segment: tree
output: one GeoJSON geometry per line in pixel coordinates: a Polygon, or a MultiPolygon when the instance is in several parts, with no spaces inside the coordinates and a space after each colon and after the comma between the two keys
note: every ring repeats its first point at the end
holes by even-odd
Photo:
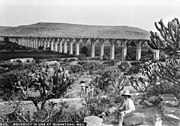
{"type": "Polygon", "coordinates": [[[162,20],[162,19],[157,23],[156,21],[155,23],[156,29],[159,31],[160,35],[161,36],[159,36],[156,31],[155,33],[151,31],[151,35],[150,37],[151,41],[148,42],[149,46],[154,49],[158,49],[164,52],[169,56],[173,58],[175,57],[173,56],[177,56],[180,49],[180,27],[179,20],[176,18],[171,21],[169,21],[167,26],[165,26],[162,20]],[[157,25],[159,24],[160,26],[157,25]]]}
{"type": "Polygon", "coordinates": [[[21,82],[19,85],[15,85],[15,87],[21,90],[23,95],[23,98],[27,100],[31,100],[33,102],[37,109],[38,110],[44,109],[44,106],[47,100],[53,98],[59,98],[63,96],[74,82],[74,80],[70,75],[68,71],[64,70],[56,69],[54,72],[52,68],[48,68],[44,71],[40,70],[36,72],[32,72],[31,75],[21,80],[21,82]],[[31,81],[27,81],[31,83],[27,83],[24,79],[28,80],[32,80],[31,81]]]}
{"type": "Polygon", "coordinates": [[[97,72],[98,76],[97,74],[96,77],[93,81],[93,84],[94,82],[96,88],[101,89],[99,90],[103,91],[104,94],[108,92],[109,90],[109,88],[111,85],[116,93],[120,93],[121,90],[123,90],[126,83],[125,83],[127,78],[122,74],[121,70],[116,67],[111,67],[111,68],[100,70],[98,74],[97,72]]]}
{"type": "Polygon", "coordinates": [[[165,26],[162,20],[162,19],[157,23],[156,21],[155,25],[156,27],[159,32],[159,34],[156,32],[150,32],[151,36],[150,35],[150,40],[148,43],[151,48],[155,50],[160,50],[160,52],[164,52],[166,56],[166,60],[165,62],[157,61],[149,61],[143,65],[137,70],[140,71],[136,74],[136,78],[134,75],[130,77],[132,84],[139,85],[140,83],[146,86],[145,83],[148,83],[148,87],[144,91],[148,92],[161,93],[165,93],[170,92],[175,95],[177,96],[180,92],[180,63],[178,62],[180,47],[180,27],[179,20],[176,18],[171,21],[168,22],[167,26],[165,26]]]}
{"type": "Polygon", "coordinates": [[[149,46],[154,49],[158,49],[166,54],[167,58],[167,62],[163,63],[159,62],[158,65],[159,70],[157,70],[155,71],[157,76],[164,80],[167,80],[175,92],[179,94],[180,92],[179,87],[180,89],[180,64],[178,60],[179,56],[180,46],[180,24],[178,19],[176,18],[172,19],[174,20],[168,22],[167,26],[165,26],[162,20],[162,18],[158,23],[155,23],[155,25],[160,34],[160,37],[157,33],[151,32],[151,41],[149,42],[149,46]],[[159,24],[160,26],[157,25],[159,24]]]}
{"type": "MultiPolygon", "coordinates": [[[[6,92],[5,94],[9,94],[9,95],[5,97],[11,97],[12,95],[16,96],[16,92],[22,94],[19,96],[21,96],[20,100],[31,100],[37,109],[38,110],[43,110],[45,106],[46,101],[52,98],[59,98],[65,95],[68,90],[74,82],[74,78],[71,77],[70,72],[62,68],[55,68],[55,69],[51,67],[41,68],[43,66],[38,66],[34,67],[34,66],[28,70],[22,71],[16,71],[2,75],[1,74],[0,81],[1,86],[0,87],[1,91],[6,92]]],[[[5,99],[8,100],[8,98],[5,99]]]]}
{"type": "Polygon", "coordinates": [[[81,49],[81,53],[86,55],[87,57],[88,53],[88,47],[84,45],[81,49]]]}
{"type": "MultiPolygon", "coordinates": [[[[69,71],[64,69],[59,66],[53,66],[49,67],[49,66],[45,67],[39,66],[34,66],[30,68],[30,69],[22,71],[11,72],[11,74],[3,75],[0,79],[1,84],[0,89],[9,94],[9,95],[5,97],[11,97],[17,96],[16,93],[20,96],[18,100],[31,100],[37,109],[37,112],[34,113],[33,118],[34,121],[46,121],[57,113],[56,111],[53,115],[52,113],[50,116],[48,111],[45,107],[46,102],[50,99],[63,97],[74,82],[74,78],[72,78],[69,72],[69,71]]],[[[13,112],[9,113],[6,114],[8,115],[12,115],[16,118],[18,116],[24,119],[23,120],[23,121],[27,121],[25,117],[23,115],[19,114],[17,110],[15,109],[13,112]]],[[[6,101],[10,99],[6,98],[6,101]]],[[[16,109],[17,108],[19,104],[18,103],[16,109]]]]}

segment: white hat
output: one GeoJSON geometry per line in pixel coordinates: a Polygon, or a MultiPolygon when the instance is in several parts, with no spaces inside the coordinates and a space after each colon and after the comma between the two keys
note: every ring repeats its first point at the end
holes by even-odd
{"type": "Polygon", "coordinates": [[[131,97],[131,95],[129,91],[130,90],[125,90],[124,92],[123,90],[122,96],[127,96],[131,97]]]}

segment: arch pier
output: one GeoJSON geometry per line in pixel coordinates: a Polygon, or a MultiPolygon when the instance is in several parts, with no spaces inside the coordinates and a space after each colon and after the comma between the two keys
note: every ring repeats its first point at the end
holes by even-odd
{"type": "MultiPolygon", "coordinates": [[[[38,47],[42,46],[44,51],[45,50],[48,48],[52,51],[62,53],[67,53],[71,55],[74,54],[74,48],[75,50],[75,54],[76,56],[80,55],[80,44],[88,46],[87,42],[88,43],[91,45],[91,56],[92,58],[96,57],[96,52],[97,44],[100,48],[99,49],[99,55],[100,59],[103,59],[103,57],[105,54],[105,43],[109,43],[106,45],[110,46],[110,52],[109,52],[111,61],[112,60],[115,59],[116,49],[117,45],[118,46],[122,49],[121,56],[122,54],[121,58],[122,60],[126,60],[128,48],[128,43],[130,42],[134,42],[136,47],[136,59],[138,62],[141,58],[142,46],[145,42],[147,47],[147,43],[150,40],[144,39],[128,39],[108,38],[74,38],[66,37],[68,38],[58,37],[35,37],[29,36],[31,37],[25,36],[0,36],[1,41],[6,39],[4,38],[8,38],[10,42],[16,43],[19,45],[20,45],[32,48],[40,48],[38,47]],[[74,46],[75,44],[75,48],[74,46]]],[[[158,50],[153,50],[149,48],[151,47],[148,47],[151,51],[152,50],[154,59],[159,60],[159,55],[160,51],[158,50]]]]}

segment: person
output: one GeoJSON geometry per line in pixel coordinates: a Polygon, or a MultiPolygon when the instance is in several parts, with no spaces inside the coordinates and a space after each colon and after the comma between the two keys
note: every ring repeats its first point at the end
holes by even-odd
{"type": "Polygon", "coordinates": [[[81,86],[81,95],[80,93],[81,96],[86,94],[86,86],[87,86],[84,80],[81,80],[80,84],[81,86]]]}
{"type": "Polygon", "coordinates": [[[123,101],[122,106],[120,106],[116,109],[115,114],[115,120],[112,122],[116,123],[120,123],[119,124],[118,126],[122,126],[124,119],[124,117],[127,117],[133,115],[134,111],[135,111],[135,107],[134,103],[132,99],[129,98],[131,98],[131,94],[130,94],[129,90],[125,90],[122,94],[123,98],[123,101]]]}

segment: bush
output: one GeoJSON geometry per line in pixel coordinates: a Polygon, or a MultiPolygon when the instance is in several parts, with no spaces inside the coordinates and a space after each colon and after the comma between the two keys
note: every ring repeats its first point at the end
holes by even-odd
{"type": "Polygon", "coordinates": [[[109,60],[109,58],[105,53],[103,56],[103,60],[109,60]]]}
{"type": "Polygon", "coordinates": [[[87,60],[87,58],[85,54],[80,54],[78,57],[79,60],[87,60]]]}
{"type": "Polygon", "coordinates": [[[73,73],[77,73],[81,72],[79,73],[87,72],[88,70],[89,74],[93,74],[97,71],[103,69],[104,69],[104,65],[103,65],[100,63],[96,62],[92,62],[80,61],[80,63],[79,61],[77,65],[71,65],[70,67],[70,71],[73,73]]]}
{"type": "Polygon", "coordinates": [[[147,95],[151,95],[166,94],[173,94],[174,96],[178,97],[178,92],[180,92],[180,89],[175,89],[174,84],[173,83],[166,80],[159,80],[157,84],[151,84],[151,85],[147,91],[147,95]]]}
{"type": "Polygon", "coordinates": [[[117,67],[122,71],[124,72],[129,70],[128,69],[131,67],[130,63],[126,62],[121,62],[117,67]]]}
{"type": "Polygon", "coordinates": [[[39,50],[43,50],[44,48],[44,46],[39,46],[38,48],[39,50]]]}

